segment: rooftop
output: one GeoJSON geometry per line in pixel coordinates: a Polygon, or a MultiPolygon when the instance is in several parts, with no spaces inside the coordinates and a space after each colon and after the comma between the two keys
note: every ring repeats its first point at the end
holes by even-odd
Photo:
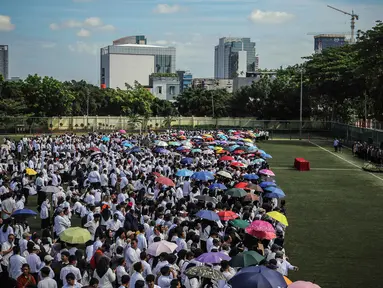
{"type": "Polygon", "coordinates": [[[166,46],[151,45],[143,44],[119,44],[117,45],[112,45],[114,46],[131,47],[141,47],[158,48],[170,48],[166,46]]]}

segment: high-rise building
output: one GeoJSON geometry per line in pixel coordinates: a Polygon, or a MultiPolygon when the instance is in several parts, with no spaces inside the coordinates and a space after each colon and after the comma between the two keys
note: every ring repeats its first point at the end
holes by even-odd
{"type": "Polygon", "coordinates": [[[345,35],[337,34],[322,34],[314,36],[314,47],[315,53],[319,53],[325,49],[330,48],[336,47],[340,47],[346,44],[347,44],[346,38],[345,35]]]}
{"type": "Polygon", "coordinates": [[[120,44],[105,47],[100,49],[100,79],[101,87],[110,88],[125,88],[125,83],[133,86],[136,81],[145,86],[149,86],[149,76],[155,73],[175,73],[176,61],[176,49],[173,47],[168,47],[140,44],[120,44]]]}
{"type": "Polygon", "coordinates": [[[257,65],[256,57],[255,42],[251,42],[250,38],[242,38],[224,37],[219,39],[219,44],[215,48],[214,77],[218,79],[229,79],[246,74],[246,72],[252,72],[256,71],[256,63],[257,65]]]}
{"type": "Polygon", "coordinates": [[[179,82],[180,80],[180,93],[181,93],[186,89],[192,87],[192,82],[193,78],[191,73],[187,71],[183,71],[179,70],[180,71],[177,71],[179,82]]]}
{"type": "Polygon", "coordinates": [[[9,71],[8,72],[9,62],[9,52],[8,45],[0,45],[0,73],[3,77],[3,78],[7,80],[9,71]]]}
{"type": "Polygon", "coordinates": [[[130,44],[136,44],[145,45],[147,44],[147,40],[145,36],[143,35],[137,35],[135,36],[127,36],[113,41],[113,45],[130,44]]]}

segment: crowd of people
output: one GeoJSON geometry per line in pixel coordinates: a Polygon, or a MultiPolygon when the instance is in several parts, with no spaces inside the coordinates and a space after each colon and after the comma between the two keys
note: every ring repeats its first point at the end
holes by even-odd
{"type": "MultiPolygon", "coordinates": [[[[155,288],[239,287],[235,278],[245,279],[246,269],[256,269],[260,273],[270,273],[269,283],[278,283],[267,287],[287,287],[292,282],[287,278],[289,271],[299,270],[288,259],[284,245],[287,224],[285,194],[276,184],[274,175],[266,161],[272,156],[257,147],[257,131],[170,131],[145,135],[130,135],[122,131],[110,134],[92,133],[85,135],[68,134],[57,136],[44,135],[18,140],[5,139],[0,151],[1,163],[0,193],[1,197],[0,257],[1,287],[75,288],[79,287],[108,288],[116,287],[155,288]],[[83,235],[90,235],[83,243],[64,241],[64,236],[76,225],[83,235]],[[28,208],[38,213],[37,220],[33,220],[33,213],[28,208]]],[[[266,287],[253,282],[252,287],[266,287]]]]}
{"type": "Polygon", "coordinates": [[[369,161],[378,164],[383,164],[383,151],[381,147],[374,145],[366,143],[368,142],[363,142],[355,141],[352,146],[352,151],[354,156],[358,157],[366,161],[369,161]]]}

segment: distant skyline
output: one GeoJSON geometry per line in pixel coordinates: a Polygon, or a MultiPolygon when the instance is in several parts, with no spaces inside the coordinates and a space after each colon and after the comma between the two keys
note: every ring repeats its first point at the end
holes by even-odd
{"type": "Polygon", "coordinates": [[[15,0],[2,3],[0,13],[0,45],[9,45],[9,77],[18,76],[23,78],[34,73],[55,77],[60,80],[83,79],[97,85],[99,76],[99,48],[111,45],[113,40],[130,35],[146,35],[149,44],[172,46],[177,48],[177,70],[191,70],[194,77],[214,77],[214,48],[220,37],[247,37],[256,42],[256,51],[260,59],[260,68],[272,69],[302,62],[301,57],[312,54],[314,39],[310,32],[325,33],[350,32],[350,17],[326,7],[330,5],[348,12],[353,11],[361,17],[356,23],[356,29],[367,30],[374,26],[376,20],[383,20],[383,1],[379,0],[358,1],[354,0],[209,0],[123,0],[62,0],[58,1],[40,0],[15,0]]]}

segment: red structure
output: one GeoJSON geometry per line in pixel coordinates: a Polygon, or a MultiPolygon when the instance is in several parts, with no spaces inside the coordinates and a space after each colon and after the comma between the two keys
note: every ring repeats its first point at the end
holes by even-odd
{"type": "Polygon", "coordinates": [[[310,165],[309,161],[308,161],[303,158],[295,158],[294,166],[297,170],[302,171],[309,171],[310,169],[310,165]]]}

